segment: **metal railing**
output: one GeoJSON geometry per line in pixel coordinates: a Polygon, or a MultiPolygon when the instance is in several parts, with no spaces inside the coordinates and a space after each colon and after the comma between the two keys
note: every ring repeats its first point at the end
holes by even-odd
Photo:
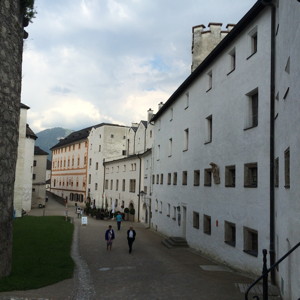
{"type": "MultiPolygon", "coordinates": [[[[283,256],[275,263],[268,269],[267,266],[267,250],[263,248],[263,266],[262,275],[249,286],[245,294],[245,300],[249,300],[248,295],[250,291],[256,284],[262,280],[263,280],[263,286],[262,284],[263,290],[263,300],[268,300],[268,274],[275,268],[286,258],[294,251],[300,246],[300,242],[297,244],[292,248],[283,256]]],[[[256,295],[251,298],[258,300],[260,299],[258,295],[256,295]]]]}

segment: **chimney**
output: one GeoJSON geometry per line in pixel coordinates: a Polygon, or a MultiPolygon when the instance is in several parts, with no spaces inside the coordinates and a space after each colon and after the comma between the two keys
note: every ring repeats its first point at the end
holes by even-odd
{"type": "Polygon", "coordinates": [[[150,107],[148,111],[147,110],[148,116],[148,123],[149,123],[153,116],[153,111],[150,107]]]}
{"type": "Polygon", "coordinates": [[[235,25],[236,24],[227,24],[227,26],[226,27],[228,32],[232,30],[235,25]]]}
{"type": "Polygon", "coordinates": [[[131,127],[136,127],[134,128],[138,127],[138,123],[134,122],[133,121],[131,127]]]}
{"type": "Polygon", "coordinates": [[[158,110],[160,110],[162,108],[163,104],[163,102],[160,102],[158,105],[158,110]]]}

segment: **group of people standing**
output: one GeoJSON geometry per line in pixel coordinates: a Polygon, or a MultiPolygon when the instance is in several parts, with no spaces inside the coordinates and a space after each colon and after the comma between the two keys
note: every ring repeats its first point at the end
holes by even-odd
{"type": "MultiPolygon", "coordinates": [[[[115,238],[115,234],[113,229],[111,225],[109,225],[108,228],[105,233],[105,238],[107,245],[107,250],[111,250],[113,241],[115,238]]],[[[131,225],[128,231],[127,229],[127,238],[129,249],[129,253],[133,252],[132,251],[132,246],[135,239],[136,233],[132,226],[131,225]]],[[[118,231],[121,229],[122,215],[119,213],[116,217],[118,231]]]]}

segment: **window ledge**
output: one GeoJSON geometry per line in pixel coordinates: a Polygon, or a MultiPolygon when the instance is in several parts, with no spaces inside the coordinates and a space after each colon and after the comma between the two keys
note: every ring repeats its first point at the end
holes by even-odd
{"type": "Polygon", "coordinates": [[[249,254],[249,255],[257,257],[258,256],[258,252],[254,250],[243,250],[243,252],[249,254]]]}
{"type": "Polygon", "coordinates": [[[204,186],[211,187],[211,184],[204,184],[204,186]]]}
{"type": "Polygon", "coordinates": [[[290,185],[285,185],[284,188],[289,189],[290,187],[290,185]]]}
{"type": "Polygon", "coordinates": [[[245,131],[252,129],[256,127],[258,127],[258,125],[254,125],[252,126],[251,126],[244,128],[244,132],[245,131]]]}
{"type": "Polygon", "coordinates": [[[172,220],[176,221],[176,218],[173,217],[172,220]]]}
{"type": "Polygon", "coordinates": [[[244,188],[257,188],[257,185],[244,185],[244,188]]]}
{"type": "Polygon", "coordinates": [[[257,51],[256,51],[251,54],[249,54],[251,55],[247,57],[247,61],[249,59],[257,53],[257,51]]]}
{"type": "Polygon", "coordinates": [[[194,186],[200,186],[200,184],[194,184],[194,186]]]}
{"type": "Polygon", "coordinates": [[[204,145],[212,143],[212,140],[208,140],[210,141],[206,141],[204,144],[204,145]]]}
{"type": "Polygon", "coordinates": [[[236,246],[236,243],[233,241],[223,241],[228,245],[234,247],[236,246]]]}
{"type": "Polygon", "coordinates": [[[210,87],[207,91],[206,89],[206,93],[210,91],[211,89],[212,91],[212,87],[210,87]]]}
{"type": "Polygon", "coordinates": [[[235,68],[233,68],[228,74],[227,72],[227,76],[231,74],[231,73],[235,71],[235,68]]]}
{"type": "Polygon", "coordinates": [[[189,151],[188,150],[188,149],[184,149],[183,152],[189,151]]]}
{"type": "Polygon", "coordinates": [[[204,231],[205,234],[210,235],[211,235],[211,232],[209,231],[204,231]]]}

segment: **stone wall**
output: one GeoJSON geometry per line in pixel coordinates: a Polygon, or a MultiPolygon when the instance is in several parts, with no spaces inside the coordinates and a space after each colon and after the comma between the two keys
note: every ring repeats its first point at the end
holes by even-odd
{"type": "Polygon", "coordinates": [[[0,135],[1,139],[0,148],[0,277],[10,274],[11,266],[12,223],[13,209],[13,192],[15,176],[15,169],[17,156],[18,136],[18,127],[20,107],[21,81],[23,38],[23,29],[21,20],[20,3],[18,0],[0,0],[0,135]]]}

